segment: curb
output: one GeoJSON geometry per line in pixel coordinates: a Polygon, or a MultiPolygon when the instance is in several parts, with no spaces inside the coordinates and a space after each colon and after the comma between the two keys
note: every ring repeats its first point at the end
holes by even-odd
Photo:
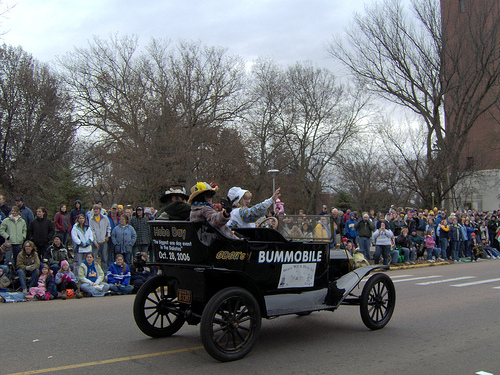
{"type": "Polygon", "coordinates": [[[390,266],[389,270],[391,271],[394,270],[400,270],[416,268],[431,267],[433,266],[450,265],[454,263],[445,262],[425,263],[412,265],[396,266],[390,266]]]}

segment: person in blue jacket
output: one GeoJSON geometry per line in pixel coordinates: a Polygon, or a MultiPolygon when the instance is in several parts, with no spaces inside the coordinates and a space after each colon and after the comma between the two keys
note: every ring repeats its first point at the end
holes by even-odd
{"type": "Polygon", "coordinates": [[[124,258],[126,264],[131,265],[131,259],[132,249],[137,237],[135,229],[129,224],[128,225],[129,220],[128,216],[124,215],[119,218],[119,225],[114,227],[111,233],[111,240],[113,244],[115,254],[122,254],[124,258]]]}
{"type": "Polygon", "coordinates": [[[354,212],[351,212],[349,217],[351,218],[345,223],[344,237],[345,236],[348,240],[352,241],[355,246],[355,247],[359,247],[356,240],[358,235],[358,231],[355,226],[356,226],[357,222],[354,212]]]}
{"type": "Polygon", "coordinates": [[[130,284],[131,274],[130,269],[126,263],[124,262],[124,258],[122,254],[117,254],[114,263],[109,266],[106,276],[107,276],[107,282],[109,286],[109,290],[116,294],[124,295],[132,292],[133,288],[130,284]]]}

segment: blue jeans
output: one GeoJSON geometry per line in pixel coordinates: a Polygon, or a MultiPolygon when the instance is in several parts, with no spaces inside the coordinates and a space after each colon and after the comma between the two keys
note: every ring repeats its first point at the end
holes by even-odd
{"type": "Polygon", "coordinates": [[[375,264],[379,264],[380,256],[382,255],[384,260],[383,261],[384,266],[389,264],[389,256],[393,257],[392,258],[392,262],[390,263],[397,263],[399,255],[399,251],[395,250],[394,249],[391,253],[391,245],[376,245],[375,250],[374,256],[374,260],[375,264]]]}
{"type": "Polygon", "coordinates": [[[126,285],[126,286],[119,284],[118,286],[114,284],[108,284],[109,286],[109,290],[110,290],[118,294],[123,295],[131,293],[133,289],[133,286],[131,285],[126,285]]]}
{"type": "Polygon", "coordinates": [[[364,254],[365,258],[369,263],[370,261],[370,238],[368,237],[358,237],[358,240],[360,252],[361,252],[364,254]]]}
{"type": "Polygon", "coordinates": [[[448,259],[449,253],[448,255],[448,250],[449,242],[448,238],[440,238],[440,243],[442,252],[441,257],[445,259],[448,259]]]}
{"type": "Polygon", "coordinates": [[[405,247],[401,247],[400,249],[399,247],[399,253],[403,252],[404,256],[405,262],[414,261],[415,259],[416,250],[415,249],[411,249],[411,250],[405,247]]]}
{"type": "Polygon", "coordinates": [[[114,259],[109,259],[107,242],[104,242],[97,246],[97,247],[93,246],[93,248],[92,252],[95,260],[98,254],[101,260],[101,267],[105,274],[110,265],[113,263],[114,259]]]}
{"type": "Polygon", "coordinates": [[[442,251],[440,248],[436,248],[437,247],[430,249],[429,247],[427,250],[427,260],[433,259],[432,258],[433,256],[437,258],[441,256],[442,251]]]}
{"type": "Polygon", "coordinates": [[[27,276],[31,277],[30,283],[30,287],[33,287],[38,285],[38,281],[37,281],[39,273],[39,269],[37,269],[33,271],[25,271],[21,269],[18,269],[17,272],[22,289],[27,289],[26,282],[27,276]]]}
{"type": "Polygon", "coordinates": [[[459,254],[460,242],[456,241],[451,241],[451,252],[452,260],[459,260],[459,254]]]}
{"type": "Polygon", "coordinates": [[[4,259],[5,257],[4,263],[7,264],[8,262],[12,262],[16,267],[17,261],[17,257],[22,250],[22,245],[20,244],[18,245],[12,244],[11,250],[5,253],[4,259]]]}

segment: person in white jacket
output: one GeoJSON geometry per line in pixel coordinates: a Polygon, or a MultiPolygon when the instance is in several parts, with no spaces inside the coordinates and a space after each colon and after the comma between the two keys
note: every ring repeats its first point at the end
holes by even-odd
{"type": "Polygon", "coordinates": [[[265,200],[265,201],[250,207],[250,203],[252,196],[250,192],[239,187],[232,187],[228,193],[228,197],[231,202],[235,202],[234,204],[236,208],[231,211],[231,218],[227,225],[231,228],[255,227],[255,222],[261,217],[265,216],[267,211],[276,201],[280,195],[280,187],[275,191],[272,197],[265,200]]]}
{"type": "Polygon", "coordinates": [[[82,262],[84,258],[85,254],[92,252],[92,245],[94,241],[93,235],[93,231],[89,227],[85,225],[86,219],[84,214],[79,214],[76,218],[76,222],[71,231],[71,236],[73,244],[76,246],[75,253],[75,270],[77,270],[79,266],[82,262]]]}
{"type": "Polygon", "coordinates": [[[391,250],[392,245],[393,241],[392,239],[394,235],[392,231],[386,227],[386,222],[380,222],[380,228],[375,231],[372,236],[372,239],[375,243],[374,264],[378,264],[380,259],[381,254],[383,257],[383,264],[388,266],[389,262],[389,254],[392,259],[392,263],[398,263],[399,251],[395,250],[391,250]]]}

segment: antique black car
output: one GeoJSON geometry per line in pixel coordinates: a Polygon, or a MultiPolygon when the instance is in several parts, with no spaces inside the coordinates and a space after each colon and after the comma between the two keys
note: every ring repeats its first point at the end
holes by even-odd
{"type": "MultiPolygon", "coordinates": [[[[137,266],[158,267],[158,275],[147,281],[139,290],[134,301],[134,315],[136,323],[143,333],[152,337],[165,337],[175,334],[186,322],[193,325],[200,324],[201,339],[206,350],[211,356],[220,361],[230,361],[240,359],[250,352],[258,337],[262,320],[290,314],[306,315],[316,311],[334,311],[341,305],[360,305],[361,319],[368,328],[374,330],[382,328],[389,322],[394,310],[396,298],[394,284],[385,272],[374,273],[364,284],[362,291],[358,285],[362,279],[374,270],[386,268],[386,266],[367,266],[355,269],[349,251],[334,249],[330,238],[319,238],[312,233],[290,236],[294,218],[288,217],[280,228],[243,228],[234,230],[241,239],[227,238],[217,229],[206,223],[182,221],[150,221],[154,252],[154,261],[146,264],[136,261],[137,266]]],[[[312,223],[318,221],[318,217],[311,217],[312,223]]]]}

